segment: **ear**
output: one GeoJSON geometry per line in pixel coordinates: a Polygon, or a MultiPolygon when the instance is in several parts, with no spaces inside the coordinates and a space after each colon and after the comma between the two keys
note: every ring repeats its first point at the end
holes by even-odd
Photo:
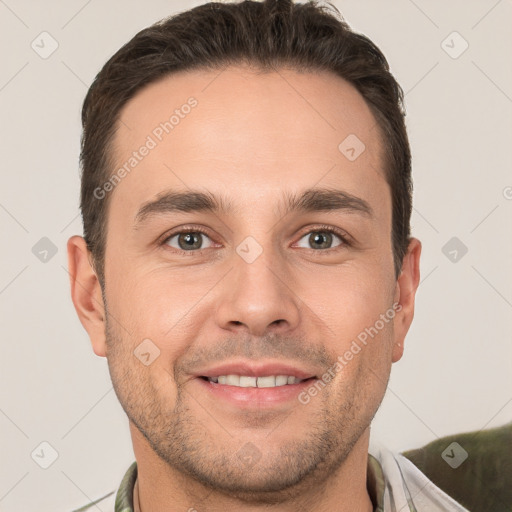
{"type": "Polygon", "coordinates": [[[394,342],[392,358],[392,362],[396,362],[402,357],[404,348],[404,341],[414,316],[415,295],[419,284],[420,276],[420,265],[421,243],[417,238],[411,238],[409,244],[407,252],[403,260],[402,269],[397,281],[396,285],[394,302],[398,304],[394,321],[394,342]]]}
{"type": "Polygon", "coordinates": [[[68,263],[71,288],[71,295],[73,303],[81,323],[89,335],[93,349],[96,355],[105,357],[106,353],[105,332],[105,312],[100,284],[90,261],[91,255],[86,245],[84,238],[80,236],[72,236],[67,243],[68,263]]]}

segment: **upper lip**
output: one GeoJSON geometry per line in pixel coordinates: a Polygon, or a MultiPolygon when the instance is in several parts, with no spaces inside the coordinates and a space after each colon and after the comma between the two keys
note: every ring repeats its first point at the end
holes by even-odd
{"type": "Polygon", "coordinates": [[[303,380],[316,376],[313,372],[298,367],[291,363],[284,363],[276,361],[272,361],[264,363],[259,361],[259,363],[243,361],[237,362],[228,362],[216,365],[196,373],[196,377],[216,377],[224,375],[239,375],[257,377],[280,375],[293,376],[303,380]]]}

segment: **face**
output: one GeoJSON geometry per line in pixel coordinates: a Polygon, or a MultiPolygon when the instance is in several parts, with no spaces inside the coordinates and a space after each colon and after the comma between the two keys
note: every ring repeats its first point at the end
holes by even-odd
{"type": "Polygon", "coordinates": [[[402,356],[400,346],[412,318],[411,307],[399,305],[401,289],[394,275],[391,236],[391,193],[384,176],[382,143],[376,121],[362,97],[351,85],[329,73],[299,73],[288,69],[260,75],[240,66],[217,72],[195,71],[173,75],[144,88],[124,108],[115,141],[116,170],[126,166],[113,187],[106,186],[110,199],[105,266],[106,315],[103,333],[91,335],[96,354],[106,355],[115,391],[130,420],[134,443],[153,450],[170,468],[233,495],[246,496],[283,491],[295,484],[318,481],[338,468],[367,431],[383,396],[392,363],[402,356]]]}

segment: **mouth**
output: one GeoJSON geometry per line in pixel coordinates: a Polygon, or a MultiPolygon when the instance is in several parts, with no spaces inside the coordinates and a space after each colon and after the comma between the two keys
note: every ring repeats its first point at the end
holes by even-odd
{"type": "Polygon", "coordinates": [[[270,375],[257,377],[244,375],[229,374],[216,376],[201,376],[193,380],[202,388],[202,396],[213,401],[214,407],[220,407],[224,414],[228,411],[227,406],[233,411],[259,411],[280,408],[298,407],[300,394],[319,380],[315,377],[309,377],[303,379],[287,375],[270,375]]]}
{"type": "Polygon", "coordinates": [[[280,407],[288,408],[298,402],[299,394],[309,386],[314,385],[318,379],[314,372],[305,368],[301,368],[294,364],[277,361],[255,362],[238,360],[214,366],[196,373],[194,380],[203,392],[203,396],[212,401],[216,407],[234,407],[235,412],[241,409],[248,411],[280,407]]]}
{"type": "Polygon", "coordinates": [[[244,388],[274,388],[299,384],[307,381],[311,381],[315,379],[315,377],[299,378],[293,375],[277,375],[255,376],[247,375],[227,374],[229,375],[209,376],[200,376],[199,378],[203,380],[214,384],[244,388]]]}

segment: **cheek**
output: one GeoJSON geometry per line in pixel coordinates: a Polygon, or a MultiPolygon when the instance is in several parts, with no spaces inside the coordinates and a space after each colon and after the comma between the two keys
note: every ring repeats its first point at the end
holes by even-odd
{"type": "Polygon", "coordinates": [[[153,269],[140,268],[132,261],[124,265],[120,264],[110,273],[108,295],[109,309],[120,321],[124,321],[140,334],[150,337],[151,335],[159,338],[179,323],[193,304],[199,300],[204,290],[199,281],[190,275],[182,277],[172,269],[161,269],[157,267],[153,269]]]}
{"type": "Polygon", "coordinates": [[[151,326],[152,318],[152,309],[136,309],[134,304],[129,332],[118,322],[110,317],[107,335],[109,348],[107,356],[110,373],[115,390],[121,404],[131,418],[136,418],[139,424],[145,424],[146,418],[157,418],[161,413],[163,400],[169,407],[177,402],[177,389],[175,385],[171,362],[178,357],[173,353],[180,348],[172,344],[162,342],[154,333],[158,326],[151,326]]]}
{"type": "Polygon", "coordinates": [[[309,291],[304,294],[308,296],[304,300],[305,304],[310,304],[313,310],[323,322],[331,335],[335,338],[335,349],[342,350],[353,340],[359,336],[364,339],[364,333],[378,322],[377,329],[381,337],[390,337],[389,327],[392,322],[388,320],[384,326],[380,318],[392,307],[393,291],[393,284],[389,277],[377,271],[373,272],[367,268],[358,270],[355,266],[352,268],[337,272],[332,271],[323,277],[319,274],[307,284],[309,291]]]}
{"type": "Polygon", "coordinates": [[[387,383],[391,366],[393,342],[393,319],[396,314],[393,304],[393,280],[378,267],[359,269],[355,266],[338,273],[338,279],[333,272],[326,281],[315,279],[316,286],[310,289],[308,303],[314,305],[314,311],[326,326],[324,344],[331,353],[336,366],[330,370],[336,375],[334,387],[341,395],[354,396],[364,395],[369,403],[373,403],[373,395],[381,397],[387,383]]]}
{"type": "Polygon", "coordinates": [[[149,351],[158,355],[155,361],[155,368],[164,367],[167,371],[171,371],[172,363],[185,353],[189,347],[191,335],[197,331],[197,306],[206,292],[212,286],[190,276],[190,269],[185,276],[168,269],[164,271],[158,269],[138,274],[136,270],[129,273],[128,279],[118,280],[119,285],[115,292],[116,311],[112,313],[124,327],[126,324],[133,346],[132,351],[145,342],[149,351]]]}

